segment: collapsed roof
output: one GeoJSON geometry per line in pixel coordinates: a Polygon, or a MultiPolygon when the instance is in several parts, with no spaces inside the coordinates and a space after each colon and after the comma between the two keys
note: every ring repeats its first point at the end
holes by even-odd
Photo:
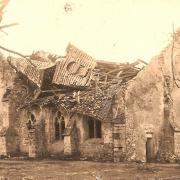
{"type": "MultiPolygon", "coordinates": [[[[63,107],[70,112],[75,112],[94,117],[100,120],[102,120],[106,118],[111,106],[114,95],[121,89],[125,87],[128,81],[136,76],[141,69],[137,66],[141,63],[146,64],[139,60],[134,63],[116,63],[96,60],[84,52],[69,43],[67,49],[67,53],[65,57],[39,52],[41,53],[35,53],[27,59],[23,58],[19,59],[10,57],[8,59],[9,64],[22,76],[26,77],[35,87],[32,90],[31,97],[28,90],[27,98],[24,99],[19,108],[27,108],[36,105],[44,106],[49,104],[63,107]]],[[[30,84],[27,84],[28,87],[30,84]]]]}

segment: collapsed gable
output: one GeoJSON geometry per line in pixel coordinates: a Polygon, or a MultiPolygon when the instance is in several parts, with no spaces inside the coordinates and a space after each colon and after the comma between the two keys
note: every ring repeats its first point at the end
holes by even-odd
{"type": "Polygon", "coordinates": [[[59,85],[63,85],[73,87],[75,87],[80,86],[78,87],[86,86],[84,87],[89,86],[92,76],[92,71],[96,65],[96,61],[90,56],[80,50],[74,46],[70,44],[69,44],[67,48],[67,54],[64,60],[62,61],[58,61],[54,75],[52,83],[58,84],[59,85]]]}

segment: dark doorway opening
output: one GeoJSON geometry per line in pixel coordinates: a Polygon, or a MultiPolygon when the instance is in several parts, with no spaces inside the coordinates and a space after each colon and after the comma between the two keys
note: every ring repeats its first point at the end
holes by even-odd
{"type": "Polygon", "coordinates": [[[152,149],[153,151],[152,142],[152,138],[147,138],[146,145],[146,160],[147,162],[151,162],[152,160],[152,149]]]}

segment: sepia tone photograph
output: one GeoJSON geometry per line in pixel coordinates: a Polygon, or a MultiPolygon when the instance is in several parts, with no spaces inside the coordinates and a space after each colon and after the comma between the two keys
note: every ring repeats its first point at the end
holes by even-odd
{"type": "Polygon", "coordinates": [[[0,0],[0,180],[149,180],[180,180],[180,0],[41,0],[0,0]]]}

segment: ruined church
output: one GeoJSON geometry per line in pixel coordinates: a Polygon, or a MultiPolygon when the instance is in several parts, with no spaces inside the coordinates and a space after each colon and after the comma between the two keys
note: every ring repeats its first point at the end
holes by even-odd
{"type": "Polygon", "coordinates": [[[144,162],[157,161],[174,161],[180,159],[180,46],[180,30],[173,34],[173,41],[158,55],[152,58],[149,64],[139,60],[133,63],[117,63],[109,61],[97,60],[77,48],[71,44],[68,45],[65,56],[53,55],[42,51],[34,52],[31,56],[24,57],[10,56],[6,58],[1,55],[0,78],[0,156],[39,158],[53,157],[64,158],[75,158],[102,161],[112,161],[116,162],[125,161],[140,161],[144,162]]]}

